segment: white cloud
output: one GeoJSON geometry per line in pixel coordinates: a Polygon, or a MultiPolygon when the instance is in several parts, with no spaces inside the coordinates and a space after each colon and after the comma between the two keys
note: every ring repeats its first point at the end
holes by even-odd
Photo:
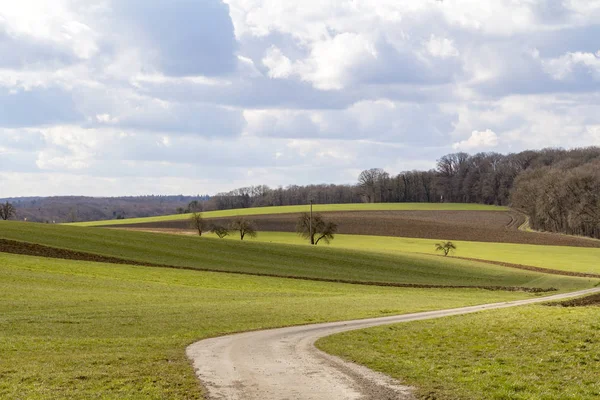
{"type": "Polygon", "coordinates": [[[297,68],[302,79],[314,84],[316,88],[324,90],[339,90],[345,87],[352,79],[352,69],[363,63],[366,63],[377,58],[377,51],[374,45],[362,35],[348,32],[337,35],[332,39],[316,43],[312,48],[310,57],[303,62],[299,63],[297,68]]]}
{"type": "Polygon", "coordinates": [[[573,52],[567,53],[560,57],[542,61],[544,70],[555,80],[562,80],[571,77],[574,72],[574,69],[578,66],[584,67],[596,79],[600,79],[600,51],[595,53],[573,52]]]}
{"type": "MultiPolygon", "coordinates": [[[[43,43],[43,47],[49,53],[48,47],[54,47],[56,51],[65,51],[80,59],[89,59],[98,53],[98,34],[86,24],[86,16],[77,13],[71,8],[72,4],[69,0],[57,0],[50,2],[35,0],[24,0],[16,2],[9,0],[0,0],[0,34],[4,30],[9,36],[15,40],[39,41],[43,43]]],[[[30,53],[27,57],[35,60],[35,54],[30,53]]],[[[95,0],[91,0],[90,7],[94,4],[95,0]]],[[[22,49],[15,48],[14,51],[21,51],[22,49]]],[[[24,62],[31,62],[25,58],[24,62]]]]}
{"type": "Polygon", "coordinates": [[[118,118],[113,117],[109,114],[99,114],[97,115],[96,116],[96,120],[101,123],[113,124],[118,122],[118,118]]]}
{"type": "Polygon", "coordinates": [[[366,64],[377,59],[377,51],[373,43],[360,34],[345,32],[323,41],[312,43],[309,56],[293,63],[278,47],[272,46],[268,49],[262,62],[269,70],[269,77],[281,79],[290,77],[294,75],[305,81],[312,83],[315,88],[322,90],[341,90],[351,82],[356,68],[362,64],[366,64]]]}
{"type": "Polygon", "coordinates": [[[460,54],[454,45],[454,42],[450,39],[438,37],[432,34],[429,40],[426,44],[426,47],[430,54],[436,57],[443,58],[458,57],[460,54]]]}
{"type": "Polygon", "coordinates": [[[281,50],[275,46],[271,46],[268,50],[262,62],[269,70],[269,77],[274,78],[288,78],[293,72],[293,66],[291,60],[283,54],[281,50]]]}
{"type": "Polygon", "coordinates": [[[473,150],[487,148],[487,149],[496,147],[498,144],[498,138],[497,134],[489,129],[483,131],[473,131],[469,139],[459,142],[455,143],[453,146],[454,149],[467,150],[473,150]]]}

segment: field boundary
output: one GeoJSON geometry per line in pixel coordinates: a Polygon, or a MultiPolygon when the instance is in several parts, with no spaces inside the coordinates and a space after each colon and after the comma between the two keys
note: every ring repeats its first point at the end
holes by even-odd
{"type": "MultiPolygon", "coordinates": [[[[538,288],[511,286],[480,286],[458,285],[436,285],[367,281],[323,278],[276,274],[259,273],[201,268],[142,262],[90,253],[59,248],[37,244],[6,239],[0,239],[0,252],[12,254],[60,259],[113,264],[175,269],[203,272],[220,273],[251,276],[289,279],[333,283],[385,287],[429,289],[478,289],[494,291],[502,291],[536,293],[544,293],[558,290],[555,288],[538,288]]],[[[486,260],[478,260],[481,262],[486,260]]]]}
{"type": "MultiPolygon", "coordinates": [[[[538,267],[519,264],[508,263],[500,261],[487,260],[475,258],[461,257],[452,256],[451,258],[469,261],[482,262],[501,266],[511,268],[543,273],[547,274],[567,276],[589,278],[595,278],[600,279],[600,274],[578,272],[574,271],[570,271],[560,270],[538,267]]],[[[439,257],[445,257],[442,255],[436,255],[439,257]]],[[[426,253],[418,253],[423,254],[432,255],[426,253]]]]}
{"type": "MultiPolygon", "coordinates": [[[[467,203],[349,203],[347,204],[315,204],[313,208],[315,212],[365,211],[459,211],[488,211],[505,212],[510,211],[509,207],[467,203]]],[[[291,206],[254,207],[239,209],[210,211],[202,212],[204,218],[229,218],[239,216],[244,216],[248,217],[266,215],[296,213],[306,212],[310,209],[308,205],[295,205],[291,206]]],[[[69,223],[65,225],[84,227],[131,224],[185,220],[190,218],[191,214],[176,214],[152,217],[134,218],[118,220],[110,220],[69,223]]]]}

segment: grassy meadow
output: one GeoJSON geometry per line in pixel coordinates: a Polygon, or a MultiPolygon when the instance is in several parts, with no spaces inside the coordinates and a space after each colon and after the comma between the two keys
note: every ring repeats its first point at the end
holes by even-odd
{"type": "MultiPolygon", "coordinates": [[[[300,280],[226,273],[264,274],[321,279],[434,285],[513,286],[577,290],[598,285],[600,280],[546,274],[433,255],[435,240],[349,235],[337,235],[331,245],[311,247],[294,233],[261,232],[256,240],[227,239],[72,226],[0,221],[0,238],[131,260],[200,270],[118,265],[0,254],[0,398],[5,399],[203,399],[203,392],[185,355],[186,346],[200,339],[236,332],[301,324],[398,314],[536,297],[528,293],[471,289],[410,289],[300,280]]],[[[533,306],[352,332],[320,340],[321,348],[387,373],[417,387],[421,396],[438,399],[554,399],[563,385],[569,399],[591,399],[599,390],[591,366],[598,361],[598,317],[591,310],[533,306]]],[[[600,249],[458,242],[458,256],[600,273],[600,249]]]]}
{"type": "Polygon", "coordinates": [[[419,254],[384,254],[323,246],[314,247],[233,240],[222,240],[203,237],[136,232],[129,231],[14,222],[1,222],[0,227],[0,238],[19,240],[61,248],[121,258],[128,260],[199,269],[322,279],[338,279],[365,282],[383,282],[407,284],[470,286],[516,286],[572,290],[594,286],[598,280],[552,275],[514,269],[484,263],[419,254]]]}
{"type": "MultiPolygon", "coordinates": [[[[567,271],[600,274],[600,248],[590,248],[559,246],[547,246],[518,244],[457,241],[452,241],[459,247],[453,255],[460,257],[511,263],[567,271]]],[[[336,235],[334,240],[327,247],[343,249],[353,249],[395,255],[406,253],[436,254],[435,245],[441,240],[412,238],[361,235],[336,235]]],[[[305,240],[294,233],[284,232],[260,232],[257,238],[248,240],[259,242],[266,242],[303,245],[308,245],[305,240]]],[[[232,235],[229,240],[239,239],[232,235]]]]}
{"type": "Polygon", "coordinates": [[[235,332],[299,324],[396,314],[526,298],[533,295],[523,293],[477,290],[391,288],[340,284],[147,267],[141,267],[49,259],[0,253],[0,399],[202,399],[202,390],[185,355],[186,346],[200,339],[235,332]]]}
{"type": "Polygon", "coordinates": [[[317,344],[319,348],[393,376],[405,383],[417,387],[418,398],[444,400],[465,399],[490,400],[510,399],[519,400],[554,400],[558,399],[589,400],[600,398],[600,381],[598,377],[600,361],[600,307],[563,308],[537,305],[531,306],[382,327],[340,334],[321,339],[317,344]]]}
{"type": "MultiPolygon", "coordinates": [[[[443,211],[508,211],[507,207],[492,206],[488,205],[476,204],[442,203],[359,203],[355,204],[345,204],[313,205],[313,212],[358,211],[428,211],[432,210],[443,211]]],[[[250,216],[307,212],[310,206],[304,205],[299,206],[283,206],[263,207],[239,209],[202,212],[203,218],[211,218],[241,216],[250,216]]],[[[184,220],[189,219],[191,214],[178,214],[164,216],[118,220],[98,221],[74,223],[68,225],[92,227],[96,226],[119,225],[156,222],[184,220]]]]}

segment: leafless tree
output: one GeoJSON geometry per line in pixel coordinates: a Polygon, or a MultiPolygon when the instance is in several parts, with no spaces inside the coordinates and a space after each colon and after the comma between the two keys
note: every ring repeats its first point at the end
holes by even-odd
{"type": "Polygon", "coordinates": [[[222,239],[229,235],[229,230],[225,227],[220,225],[212,224],[211,227],[210,231],[215,234],[221,239],[222,239]]]}
{"type": "Polygon", "coordinates": [[[190,217],[190,227],[198,231],[199,236],[202,236],[202,234],[205,228],[206,224],[203,218],[201,213],[197,212],[193,212],[190,217]]]}
{"type": "Polygon", "coordinates": [[[187,209],[188,207],[189,212],[194,213],[203,211],[203,205],[200,201],[196,200],[194,200],[189,203],[187,209]]]}
{"type": "Polygon", "coordinates": [[[78,209],[72,207],[69,211],[67,218],[68,222],[75,223],[73,222],[77,222],[78,218],[78,209]]]}
{"type": "Polygon", "coordinates": [[[600,239],[600,159],[581,165],[569,163],[571,165],[548,166],[526,171],[517,177],[511,198],[513,206],[527,214],[532,228],[537,230],[587,236],[600,239]]]}
{"type": "Polygon", "coordinates": [[[4,220],[8,220],[16,215],[16,209],[11,203],[7,202],[3,204],[0,204],[0,218],[4,220]]]}
{"type": "Polygon", "coordinates": [[[358,179],[358,183],[361,193],[364,197],[367,203],[373,203],[377,201],[377,195],[381,193],[382,181],[385,181],[387,176],[389,179],[389,175],[382,169],[378,168],[372,168],[374,169],[365,170],[361,172],[358,179]]]}
{"type": "Polygon", "coordinates": [[[252,221],[247,220],[242,217],[236,217],[231,224],[231,230],[240,232],[240,239],[243,240],[247,236],[252,237],[252,238],[256,237],[258,233],[257,229],[252,221]]]}
{"type": "Polygon", "coordinates": [[[337,231],[337,224],[330,222],[326,222],[320,214],[313,214],[312,225],[309,213],[303,213],[299,218],[296,227],[297,233],[303,237],[316,245],[322,240],[326,243],[330,243],[337,231]]]}
{"type": "Polygon", "coordinates": [[[436,246],[436,251],[442,251],[444,252],[444,256],[448,256],[448,255],[451,251],[455,251],[457,249],[456,245],[449,241],[445,241],[447,242],[438,243],[434,246],[436,246]]]}

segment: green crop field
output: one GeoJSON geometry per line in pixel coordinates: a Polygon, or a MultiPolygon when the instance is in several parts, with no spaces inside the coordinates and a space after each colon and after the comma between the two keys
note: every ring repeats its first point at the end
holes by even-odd
{"type": "Polygon", "coordinates": [[[298,324],[395,314],[526,298],[531,294],[478,290],[386,288],[191,271],[58,260],[0,253],[0,399],[202,399],[200,386],[185,355],[186,346],[200,339],[234,332],[298,324]]]}
{"type": "Polygon", "coordinates": [[[594,286],[599,280],[552,275],[514,269],[483,263],[416,254],[381,254],[320,246],[315,247],[214,239],[197,237],[116,230],[13,222],[1,222],[0,227],[0,238],[19,240],[61,248],[121,258],[134,261],[164,264],[175,266],[223,271],[327,279],[339,279],[366,282],[385,282],[411,284],[489,286],[513,286],[547,288],[552,287],[567,290],[594,286]]]}
{"type": "Polygon", "coordinates": [[[600,361],[600,307],[565,308],[537,305],[523,308],[509,309],[370,329],[340,334],[322,339],[317,344],[322,349],[390,375],[409,385],[416,386],[419,398],[440,400],[477,399],[553,400],[557,399],[590,400],[600,398],[600,381],[598,377],[600,361]]]}
{"type": "MultiPolygon", "coordinates": [[[[558,246],[546,246],[534,245],[480,242],[452,241],[459,247],[454,256],[526,265],[568,271],[600,274],[600,248],[589,248],[558,246]]],[[[435,244],[441,240],[359,235],[337,235],[328,247],[354,249],[389,254],[416,253],[435,254],[435,244]]],[[[260,232],[258,236],[254,241],[303,245],[307,245],[306,241],[294,233],[280,232],[260,232]]],[[[236,237],[230,237],[229,240],[236,240],[236,237]]]]}
{"type": "MultiPolygon", "coordinates": [[[[317,212],[354,211],[401,211],[415,210],[460,211],[508,211],[507,207],[492,206],[477,204],[435,203],[362,203],[358,204],[344,204],[314,205],[313,210],[317,212]]],[[[205,212],[201,214],[205,218],[231,217],[234,216],[248,216],[308,212],[309,206],[304,205],[302,206],[282,206],[251,208],[205,212]]],[[[134,218],[130,219],[86,222],[68,224],[78,226],[99,226],[132,224],[167,221],[185,220],[190,218],[190,214],[178,214],[165,216],[142,218],[134,218]]]]}

